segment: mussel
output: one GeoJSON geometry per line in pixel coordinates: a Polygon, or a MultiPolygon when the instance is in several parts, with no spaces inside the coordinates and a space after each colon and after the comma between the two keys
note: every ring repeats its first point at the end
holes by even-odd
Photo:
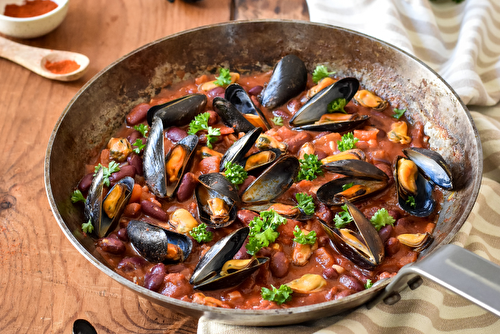
{"type": "Polygon", "coordinates": [[[244,168],[247,172],[252,173],[258,173],[278,159],[281,156],[282,152],[278,149],[271,148],[270,150],[260,151],[256,152],[245,158],[239,162],[244,168]]]}
{"type": "Polygon", "coordinates": [[[218,228],[230,225],[236,218],[237,207],[235,205],[239,200],[237,191],[227,179],[222,174],[216,173],[210,173],[199,176],[199,183],[195,190],[195,194],[197,201],[198,210],[200,219],[209,226],[213,228],[218,228]]]}
{"type": "Polygon", "coordinates": [[[239,111],[236,108],[232,103],[225,99],[220,97],[215,97],[213,100],[213,108],[221,118],[225,125],[234,129],[235,132],[242,132],[246,133],[254,129],[255,125],[253,124],[239,111]]]}
{"type": "Polygon", "coordinates": [[[181,234],[141,221],[131,220],[127,227],[127,235],[135,249],[148,261],[154,263],[175,263],[185,261],[190,255],[192,248],[192,242],[190,238],[185,235],[181,234]]]}
{"type": "Polygon", "coordinates": [[[264,257],[259,258],[253,257],[247,260],[232,260],[233,256],[239,251],[248,235],[249,231],[249,227],[243,227],[228,235],[217,242],[210,249],[200,260],[193,273],[190,279],[190,284],[193,284],[195,289],[211,290],[230,287],[241,283],[247,278],[269,259],[264,257]]]}
{"type": "Polygon", "coordinates": [[[412,148],[403,149],[404,154],[415,163],[424,174],[427,177],[435,184],[444,189],[449,190],[453,189],[453,179],[450,167],[448,165],[442,156],[437,152],[427,149],[414,147],[412,148]]]}
{"type": "Polygon", "coordinates": [[[323,228],[330,238],[339,252],[340,252],[352,261],[352,262],[365,269],[371,270],[382,262],[385,256],[384,245],[378,233],[371,223],[356,206],[345,200],[345,203],[356,227],[356,231],[346,228],[338,229],[327,224],[320,219],[323,228]]]}
{"type": "Polygon", "coordinates": [[[307,294],[321,291],[326,287],[327,283],[325,279],[321,276],[316,274],[306,274],[301,277],[297,279],[285,284],[286,285],[291,288],[294,292],[299,293],[307,294]]]}
{"type": "Polygon", "coordinates": [[[152,126],[154,118],[157,117],[162,120],[164,128],[165,129],[171,126],[180,126],[189,124],[193,118],[204,110],[207,102],[207,97],[203,94],[190,94],[179,98],[160,105],[154,106],[149,109],[147,113],[147,121],[150,126],[152,126]]]}
{"type": "Polygon", "coordinates": [[[264,107],[268,109],[275,109],[300,93],[306,88],[307,82],[307,68],[301,59],[294,55],[290,54],[283,57],[275,66],[270,80],[261,95],[261,102],[264,107]]]}
{"type": "Polygon", "coordinates": [[[100,238],[104,237],[115,228],[124,209],[127,204],[132,192],[135,180],[130,177],[126,177],[117,182],[108,192],[105,197],[103,193],[104,187],[104,181],[103,168],[100,168],[93,180],[86,200],[84,213],[87,221],[90,220],[94,228],[94,233],[100,238]]]}
{"type": "Polygon", "coordinates": [[[355,95],[353,98],[357,103],[365,107],[371,108],[378,111],[383,111],[388,106],[388,102],[385,100],[376,95],[372,92],[367,90],[359,90],[355,95]]]}
{"type": "Polygon", "coordinates": [[[256,127],[261,127],[265,131],[272,128],[262,111],[254,104],[250,97],[244,89],[240,85],[235,83],[228,86],[225,91],[225,99],[229,101],[237,110],[243,114],[246,119],[256,127]]]}
{"type": "Polygon", "coordinates": [[[222,158],[220,164],[220,170],[222,173],[225,169],[225,165],[227,162],[236,163],[242,161],[244,157],[247,153],[252,147],[261,133],[263,129],[254,127],[241,138],[235,142],[233,144],[226,152],[222,158]]]}
{"type": "Polygon", "coordinates": [[[271,204],[266,210],[273,210],[280,215],[286,218],[301,221],[305,221],[311,219],[315,215],[309,215],[305,213],[303,209],[297,206],[289,204],[277,203],[268,203],[271,204]]]}
{"type": "Polygon", "coordinates": [[[359,81],[355,78],[348,77],[338,81],[318,93],[298,110],[289,122],[290,126],[299,129],[313,131],[322,131],[341,132],[350,130],[357,127],[366,121],[369,117],[365,115],[351,114],[339,114],[339,113],[328,115],[328,105],[335,101],[342,101],[345,106],[352,98],[359,87],[359,81]]]}
{"type": "Polygon", "coordinates": [[[401,234],[397,236],[398,241],[401,243],[412,248],[416,252],[421,252],[429,246],[433,242],[434,238],[428,233],[417,233],[413,234],[401,234]]]}
{"type": "Polygon", "coordinates": [[[143,156],[144,178],[150,189],[155,195],[161,198],[172,198],[175,194],[179,185],[185,170],[198,143],[198,137],[195,135],[189,135],[178,142],[169,152],[165,158],[163,132],[164,127],[160,118],[155,117],[152,125],[143,156]]]}

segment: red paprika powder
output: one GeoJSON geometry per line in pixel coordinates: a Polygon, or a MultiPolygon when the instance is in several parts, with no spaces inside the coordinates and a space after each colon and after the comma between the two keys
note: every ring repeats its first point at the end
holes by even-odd
{"type": "Polygon", "coordinates": [[[46,69],[55,74],[66,74],[75,71],[80,68],[80,65],[73,60],[61,60],[63,61],[59,61],[53,62],[47,61],[45,65],[46,69]]]}
{"type": "Polygon", "coordinates": [[[23,5],[10,4],[6,5],[3,15],[12,17],[21,18],[33,17],[45,14],[55,9],[58,5],[54,2],[50,0],[33,0],[27,1],[23,5]]]}

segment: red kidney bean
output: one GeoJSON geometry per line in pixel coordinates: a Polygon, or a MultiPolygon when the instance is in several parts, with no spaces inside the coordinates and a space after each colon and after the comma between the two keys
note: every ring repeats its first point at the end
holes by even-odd
{"type": "Polygon", "coordinates": [[[210,126],[216,124],[218,121],[219,116],[218,115],[215,111],[211,110],[208,110],[209,116],[210,114],[208,121],[208,125],[210,126]]]}
{"type": "Polygon", "coordinates": [[[293,115],[301,108],[302,104],[298,99],[293,99],[288,102],[287,107],[288,111],[293,115]]]}
{"type": "Polygon", "coordinates": [[[390,237],[387,241],[385,245],[385,248],[386,254],[390,256],[396,254],[400,249],[400,243],[398,239],[394,237],[390,237]]]}
{"type": "Polygon", "coordinates": [[[331,223],[333,219],[333,215],[331,211],[328,207],[328,206],[323,203],[319,201],[317,201],[317,203],[315,215],[322,220],[328,224],[330,224],[331,223]]]}
{"type": "Polygon", "coordinates": [[[365,289],[363,284],[356,278],[348,275],[341,275],[339,279],[339,282],[349,289],[356,291],[356,292],[361,291],[365,289]]]}
{"type": "Polygon", "coordinates": [[[135,271],[136,270],[141,269],[145,266],[146,262],[142,257],[135,256],[135,257],[124,258],[117,266],[117,268],[127,272],[135,271]]]}
{"type": "Polygon", "coordinates": [[[340,292],[335,295],[335,300],[337,300],[343,298],[352,294],[353,293],[349,290],[344,290],[340,292]]]}
{"type": "Polygon", "coordinates": [[[280,251],[278,251],[273,254],[270,260],[270,263],[269,268],[271,271],[274,277],[281,278],[287,275],[288,271],[289,271],[290,263],[289,259],[287,258],[284,252],[280,251]]]}
{"type": "Polygon", "coordinates": [[[101,248],[104,251],[109,253],[118,255],[124,253],[126,249],[125,245],[121,240],[113,238],[102,238],[97,241],[97,246],[101,248]]]}
{"type": "Polygon", "coordinates": [[[390,235],[393,230],[393,228],[391,225],[387,225],[383,227],[378,232],[381,239],[384,244],[388,239],[389,239],[390,235]]]}
{"type": "Polygon", "coordinates": [[[258,85],[253,87],[248,90],[248,94],[256,96],[260,94],[262,92],[263,88],[263,86],[258,85]]]}
{"type": "Polygon", "coordinates": [[[327,279],[334,279],[338,277],[338,273],[335,268],[331,267],[327,268],[325,268],[323,272],[323,277],[327,279]]]}
{"type": "MultiPolygon", "coordinates": [[[[142,138],[142,134],[138,131],[133,131],[127,138],[130,144],[134,144],[137,139],[142,138]]],[[[143,144],[146,142],[144,141],[146,140],[142,139],[143,144]]]]}
{"type": "Polygon", "coordinates": [[[328,300],[333,300],[338,292],[338,288],[336,285],[329,290],[325,296],[325,300],[330,301],[328,300]]]}
{"type": "Polygon", "coordinates": [[[399,212],[395,210],[388,210],[389,215],[393,217],[395,220],[396,222],[401,216],[400,212],[399,212]]]}
{"type": "Polygon", "coordinates": [[[159,263],[157,264],[151,268],[150,273],[153,274],[161,274],[165,275],[167,270],[165,265],[163,263],[159,263]]]}
{"type": "Polygon", "coordinates": [[[126,242],[129,240],[128,237],[126,228],[122,228],[118,230],[117,235],[118,238],[123,241],[126,242]]]}
{"type": "Polygon", "coordinates": [[[142,200],[141,203],[142,211],[146,214],[154,218],[158,219],[162,221],[167,221],[168,218],[166,212],[160,207],[147,200],[142,200]]]}
{"type": "Polygon", "coordinates": [[[394,178],[391,166],[387,165],[389,164],[382,163],[378,163],[374,165],[384,172],[389,178],[389,184],[391,184],[394,180],[394,178]]]}
{"type": "Polygon", "coordinates": [[[305,143],[312,140],[312,136],[309,133],[305,132],[300,132],[288,140],[285,140],[288,146],[288,150],[293,154],[297,153],[301,146],[305,143]]]}
{"type": "Polygon", "coordinates": [[[144,287],[150,290],[157,292],[160,288],[163,282],[165,275],[166,274],[157,274],[147,273],[144,278],[144,287]]]}
{"type": "Polygon", "coordinates": [[[322,235],[324,236],[320,236],[317,240],[318,240],[318,246],[321,247],[325,247],[329,245],[330,243],[330,238],[328,236],[322,235]]]}
{"type": "Polygon", "coordinates": [[[240,186],[239,184],[238,194],[241,196],[246,189],[256,178],[255,176],[251,175],[249,175],[244,181],[240,186]]]}
{"type": "Polygon", "coordinates": [[[318,157],[318,161],[319,160],[326,158],[328,156],[327,153],[322,150],[317,149],[316,151],[315,149],[315,153],[318,157]]]}
{"type": "Polygon", "coordinates": [[[132,110],[126,117],[127,123],[130,125],[135,125],[145,120],[147,113],[150,108],[150,105],[145,103],[140,103],[139,105],[135,106],[132,110]]]}
{"type": "Polygon", "coordinates": [[[84,193],[88,191],[91,185],[93,178],[93,173],[89,173],[82,178],[79,183],[78,188],[82,193],[84,193]]]}
{"type": "Polygon", "coordinates": [[[248,238],[247,238],[240,249],[239,250],[235,255],[233,258],[234,259],[248,259],[251,257],[250,254],[247,253],[247,251],[246,247],[245,247],[248,242],[248,238]]]}
{"type": "Polygon", "coordinates": [[[270,247],[264,247],[256,254],[260,257],[270,257],[272,253],[272,248],[270,247]]]}
{"type": "Polygon", "coordinates": [[[207,93],[207,97],[209,100],[213,100],[213,98],[217,97],[221,97],[223,98],[225,93],[225,89],[224,88],[219,86],[208,91],[207,93]]]}
{"type": "Polygon", "coordinates": [[[135,168],[136,174],[141,175],[143,175],[143,165],[142,160],[137,154],[133,153],[127,157],[127,162],[132,166],[135,168]]]}
{"type": "Polygon", "coordinates": [[[170,140],[175,143],[181,140],[186,137],[187,137],[187,132],[184,130],[177,127],[171,127],[167,129],[166,133],[166,137],[170,140]]]}
{"type": "Polygon", "coordinates": [[[179,273],[170,273],[165,276],[164,281],[165,286],[161,293],[164,295],[175,298],[181,298],[179,297],[190,295],[193,291],[192,287],[189,283],[185,276],[179,273]]]}
{"type": "Polygon", "coordinates": [[[248,210],[240,210],[238,211],[237,212],[237,217],[239,220],[243,225],[248,226],[251,221],[254,219],[252,218],[259,216],[258,214],[252,211],[248,210]]]}
{"type": "Polygon", "coordinates": [[[136,170],[134,166],[129,165],[126,165],[119,168],[121,169],[118,172],[112,173],[109,179],[111,183],[111,185],[113,185],[120,180],[128,176],[133,178],[136,174],[136,170]]]}
{"type": "Polygon", "coordinates": [[[177,192],[177,198],[179,202],[183,202],[187,200],[192,197],[195,188],[198,182],[194,174],[190,172],[187,172],[183,177],[177,192]]]}
{"type": "Polygon", "coordinates": [[[273,115],[288,119],[289,117],[290,119],[290,115],[287,111],[279,109],[278,109],[274,111],[273,110],[273,115]]]}
{"type": "Polygon", "coordinates": [[[358,279],[363,285],[366,284],[369,277],[365,276],[360,270],[356,268],[352,268],[350,271],[352,275],[358,279]]]}

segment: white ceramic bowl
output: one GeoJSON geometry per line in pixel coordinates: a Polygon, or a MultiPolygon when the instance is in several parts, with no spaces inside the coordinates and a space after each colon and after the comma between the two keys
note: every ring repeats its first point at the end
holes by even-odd
{"type": "Polygon", "coordinates": [[[19,5],[23,4],[26,0],[0,0],[0,33],[13,37],[20,38],[33,38],[42,36],[50,32],[60,25],[67,13],[69,0],[51,0],[59,5],[57,8],[45,14],[38,16],[26,18],[16,18],[3,15],[6,5],[11,4],[15,4],[19,5]]]}

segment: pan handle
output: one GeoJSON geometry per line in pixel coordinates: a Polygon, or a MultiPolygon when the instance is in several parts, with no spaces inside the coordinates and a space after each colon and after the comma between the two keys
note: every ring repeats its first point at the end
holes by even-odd
{"type": "Polygon", "coordinates": [[[382,301],[391,305],[402,299],[398,293],[408,285],[412,290],[420,286],[423,281],[421,277],[425,277],[439,284],[500,317],[500,266],[493,263],[469,251],[458,246],[449,244],[442,247],[434,253],[415,263],[402,268],[391,283],[375,298],[366,305],[369,309],[382,301]]]}

